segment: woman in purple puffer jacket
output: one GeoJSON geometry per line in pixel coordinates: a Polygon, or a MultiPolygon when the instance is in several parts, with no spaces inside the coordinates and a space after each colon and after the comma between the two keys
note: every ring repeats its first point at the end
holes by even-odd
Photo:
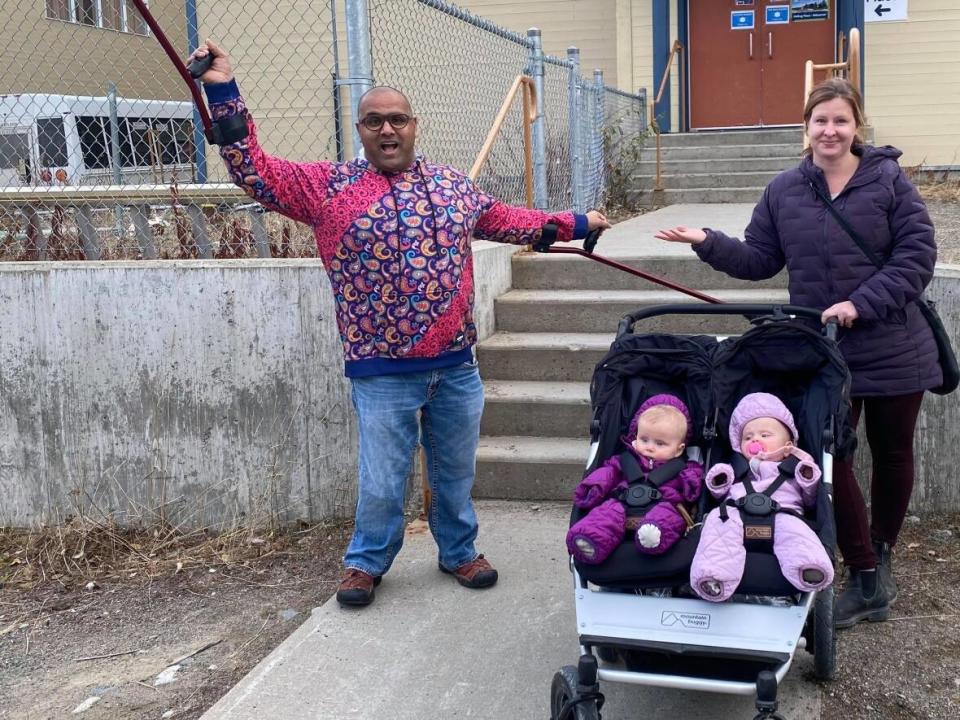
{"type": "Polygon", "coordinates": [[[771,277],[787,266],[791,303],[823,309],[822,321],[834,318],[845,329],[838,344],[852,373],[853,424],[863,412],[873,465],[870,520],[853,472],[853,457],[835,462],[834,482],[838,543],[851,575],[845,591],[838,598],[835,614],[836,627],[849,627],[862,620],[885,620],[897,591],[889,558],[905,517],[914,482],[913,435],[924,391],[940,384],[942,376],[933,334],[913,301],[919,297],[933,276],[936,254],[933,225],[917,191],[896,162],[901,153],[894,148],[866,146],[858,134],[864,123],[860,93],[845,80],[831,79],[815,87],[803,112],[810,148],[798,167],[781,173],[766,188],[741,241],[715,230],[678,227],[656,233],[661,240],[690,243],[700,259],[736,278],[758,280],[771,277]],[[832,198],[837,210],[885,264],[878,270],[831,214],[815,188],[832,198]]]}

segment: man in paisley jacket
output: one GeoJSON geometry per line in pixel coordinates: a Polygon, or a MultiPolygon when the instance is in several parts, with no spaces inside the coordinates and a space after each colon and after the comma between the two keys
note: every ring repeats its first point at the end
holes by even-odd
{"type": "Polygon", "coordinates": [[[357,123],[365,157],[345,162],[294,162],[267,155],[258,143],[254,122],[239,92],[227,54],[209,40],[190,56],[193,60],[213,54],[212,66],[201,76],[214,120],[237,129],[237,115],[245,116],[239,123],[242,139],[222,145],[220,151],[234,182],[267,208],[311,226],[334,293],[337,322],[359,427],[359,490],[355,530],[344,559],[345,571],[336,596],[341,605],[365,606],[374,600],[374,591],[402,545],[404,492],[418,438],[425,447],[431,496],[427,519],[438,548],[439,569],[471,589],[495,585],[498,573],[475,548],[478,524],[471,497],[484,393],[472,349],[478,337],[472,314],[474,295],[472,238],[519,244],[536,243],[548,221],[558,226],[558,241],[583,238],[590,230],[610,227],[602,214],[549,213],[507,206],[483,192],[460,171],[429,161],[415,151],[417,121],[406,97],[394,88],[378,87],[367,92],[358,104],[357,123]]]}

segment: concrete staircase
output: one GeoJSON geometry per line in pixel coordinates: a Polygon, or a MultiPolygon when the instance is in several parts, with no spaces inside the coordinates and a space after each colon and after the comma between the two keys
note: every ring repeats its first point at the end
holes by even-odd
{"type": "MultiPolygon", "coordinates": [[[[595,365],[608,350],[620,318],[628,312],[646,306],[671,302],[699,302],[688,296],[662,288],[622,272],[577,256],[524,253],[512,257],[513,288],[495,301],[496,332],[478,345],[478,356],[486,390],[486,406],[482,422],[475,497],[520,500],[568,500],[582,474],[588,452],[590,412],[589,383],[595,365]]],[[[617,261],[673,279],[729,302],[786,302],[785,278],[780,276],[764,283],[742,283],[716,272],[689,253],[663,258],[647,254],[617,255],[617,261]]],[[[677,316],[651,319],[642,326],[644,330],[683,333],[728,334],[742,332],[746,322],[736,317],[677,316]]],[[[597,252],[603,254],[603,240],[597,252]]]]}
{"type": "Polygon", "coordinates": [[[767,184],[776,174],[797,164],[802,150],[803,135],[800,128],[772,129],[755,129],[669,134],[661,135],[662,181],[664,192],[655,198],[656,151],[654,138],[649,140],[641,155],[641,160],[632,179],[632,188],[639,206],[662,205],[681,203],[708,203],[757,202],[767,184]]]}

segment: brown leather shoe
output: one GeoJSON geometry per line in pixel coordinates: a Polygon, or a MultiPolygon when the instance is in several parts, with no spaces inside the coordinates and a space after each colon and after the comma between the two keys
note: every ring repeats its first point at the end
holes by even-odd
{"type": "Polygon", "coordinates": [[[375,577],[363,571],[348,567],[337,589],[336,598],[339,604],[349,606],[366,606],[374,601],[374,588],[381,583],[382,576],[375,577]]]}
{"type": "Polygon", "coordinates": [[[441,565],[440,570],[448,574],[452,574],[462,586],[473,589],[479,589],[493,586],[498,581],[498,573],[481,553],[477,558],[451,571],[441,565]]]}

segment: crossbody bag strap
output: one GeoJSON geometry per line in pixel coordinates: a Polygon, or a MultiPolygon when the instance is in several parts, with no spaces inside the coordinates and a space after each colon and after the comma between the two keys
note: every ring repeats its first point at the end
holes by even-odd
{"type": "Polygon", "coordinates": [[[879,269],[883,267],[883,262],[862,240],[856,232],[848,222],[835,207],[832,201],[814,181],[809,181],[810,186],[818,196],[825,204],[828,209],[840,225],[857,245],[866,257],[879,269]]]}

